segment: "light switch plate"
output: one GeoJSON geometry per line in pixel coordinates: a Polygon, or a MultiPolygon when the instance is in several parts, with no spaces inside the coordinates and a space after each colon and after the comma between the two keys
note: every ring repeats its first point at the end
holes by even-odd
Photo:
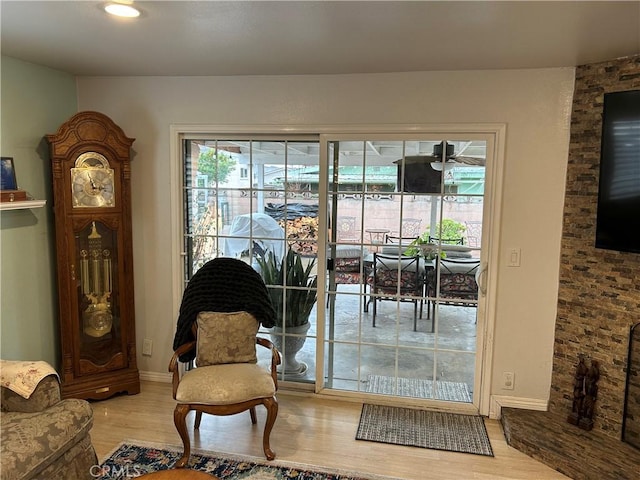
{"type": "Polygon", "coordinates": [[[517,267],[519,267],[521,262],[521,249],[519,248],[511,248],[509,249],[508,258],[508,266],[517,267]]]}

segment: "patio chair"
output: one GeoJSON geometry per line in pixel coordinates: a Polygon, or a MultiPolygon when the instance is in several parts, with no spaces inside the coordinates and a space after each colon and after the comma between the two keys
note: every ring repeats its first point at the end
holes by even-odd
{"type": "MultiPolygon", "coordinates": [[[[427,311],[427,319],[431,318],[432,313],[435,314],[435,304],[437,300],[439,304],[477,307],[478,293],[478,284],[476,278],[480,264],[480,259],[472,259],[460,258],[458,259],[440,259],[436,264],[436,268],[428,271],[426,277],[427,311]]],[[[432,323],[432,332],[434,331],[435,317],[432,323]]]]}
{"type": "MultiPolygon", "coordinates": [[[[364,247],[344,245],[335,245],[335,254],[333,266],[335,273],[335,284],[361,284],[363,281],[363,274],[367,272],[363,264],[363,260],[369,253],[368,249],[364,247]]],[[[327,257],[331,258],[331,252],[328,248],[327,257]]]]}
{"type": "Polygon", "coordinates": [[[431,243],[435,244],[442,243],[440,244],[459,245],[464,245],[464,237],[456,238],[442,238],[442,239],[435,237],[429,236],[428,238],[428,242],[431,243]]]}
{"type": "Polygon", "coordinates": [[[386,300],[404,302],[410,302],[414,304],[414,332],[417,328],[418,306],[420,304],[420,318],[422,314],[424,277],[424,266],[420,256],[407,256],[395,254],[390,255],[374,252],[372,269],[367,281],[370,286],[370,301],[373,307],[372,316],[372,326],[376,327],[377,306],[378,302],[386,300]]]}
{"type": "Polygon", "coordinates": [[[413,218],[403,218],[401,223],[401,227],[400,232],[396,230],[391,231],[384,236],[384,243],[388,243],[393,242],[393,239],[410,239],[410,241],[420,236],[421,232],[420,228],[422,221],[421,219],[413,218]]]}
{"type": "Polygon", "coordinates": [[[354,243],[359,242],[359,233],[357,230],[356,221],[356,217],[352,216],[342,216],[338,218],[336,224],[336,240],[339,242],[343,242],[354,243]]]}
{"type": "MultiPolygon", "coordinates": [[[[366,295],[366,288],[367,284],[365,280],[368,270],[364,262],[369,252],[367,248],[354,245],[336,245],[333,254],[331,248],[327,248],[327,256],[330,266],[329,270],[333,270],[332,276],[329,276],[329,290],[336,290],[338,285],[359,285],[364,283],[364,292],[366,295]],[[333,283],[330,282],[333,278],[333,283]]],[[[330,303],[330,296],[327,296],[327,307],[330,303]]]]}
{"type": "Polygon", "coordinates": [[[421,233],[420,229],[422,221],[421,219],[413,218],[403,218],[401,226],[401,233],[402,237],[418,237],[421,233]]]}
{"type": "Polygon", "coordinates": [[[412,237],[402,236],[403,237],[387,234],[385,237],[385,242],[382,248],[381,253],[390,254],[398,252],[403,253],[412,243],[418,239],[418,236],[410,236],[412,237]]]}
{"type": "Polygon", "coordinates": [[[482,221],[465,221],[466,231],[465,229],[467,244],[471,247],[481,247],[482,229],[482,221]]]}

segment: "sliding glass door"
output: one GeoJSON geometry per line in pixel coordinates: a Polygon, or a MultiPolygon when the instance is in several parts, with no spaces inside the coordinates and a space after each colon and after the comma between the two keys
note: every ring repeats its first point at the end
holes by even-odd
{"type": "Polygon", "coordinates": [[[183,287],[202,264],[218,256],[235,257],[252,265],[264,277],[282,321],[277,330],[260,330],[275,341],[286,359],[278,370],[282,381],[299,387],[356,396],[381,395],[423,401],[453,402],[471,406],[478,389],[482,348],[478,341],[484,320],[481,307],[482,262],[487,242],[484,226],[485,166],[493,151],[492,135],[362,134],[354,135],[268,134],[226,135],[213,133],[182,138],[182,215],[183,287]],[[279,276],[270,274],[284,265],[287,272],[279,276]]]}

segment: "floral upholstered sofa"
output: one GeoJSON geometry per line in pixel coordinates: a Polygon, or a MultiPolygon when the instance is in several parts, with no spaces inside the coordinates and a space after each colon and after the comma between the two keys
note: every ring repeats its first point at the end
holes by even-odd
{"type": "Polygon", "coordinates": [[[89,434],[93,421],[93,411],[88,401],[76,399],[61,399],[60,385],[56,372],[46,362],[12,362],[2,360],[0,364],[2,375],[0,427],[1,431],[0,460],[2,480],[33,479],[60,479],[69,480],[94,478],[91,474],[98,462],[89,434]]]}

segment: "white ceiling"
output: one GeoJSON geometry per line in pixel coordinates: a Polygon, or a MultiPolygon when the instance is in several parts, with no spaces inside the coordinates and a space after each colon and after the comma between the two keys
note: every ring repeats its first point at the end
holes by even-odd
{"type": "Polygon", "coordinates": [[[118,20],[107,16],[102,9],[104,1],[58,1],[0,0],[2,54],[79,75],[222,75],[339,74],[448,70],[533,68],[571,66],[607,60],[640,52],[640,1],[571,1],[567,2],[489,1],[412,1],[408,2],[320,1],[134,1],[143,13],[137,20],[118,20]]]}

